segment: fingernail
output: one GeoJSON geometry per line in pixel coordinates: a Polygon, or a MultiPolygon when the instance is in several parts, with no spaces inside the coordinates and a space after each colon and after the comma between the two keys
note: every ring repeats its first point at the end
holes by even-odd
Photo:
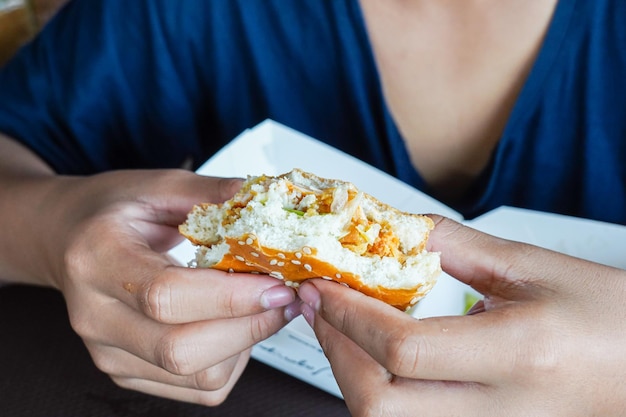
{"type": "Polygon", "coordinates": [[[284,307],[295,301],[296,298],[295,293],[292,289],[282,285],[277,285],[266,290],[261,296],[260,301],[262,306],[266,309],[272,309],[280,307],[284,307]]]}
{"type": "Polygon", "coordinates": [[[314,311],[318,311],[320,307],[321,303],[320,293],[314,285],[310,284],[304,284],[299,288],[298,295],[301,300],[305,303],[314,311]]]}
{"type": "Polygon", "coordinates": [[[291,303],[285,307],[284,315],[287,322],[291,321],[301,314],[301,301],[298,300],[291,303]]]}
{"type": "Polygon", "coordinates": [[[315,317],[315,313],[314,309],[307,304],[301,304],[301,312],[303,316],[307,322],[311,327],[314,327],[315,317]]]}

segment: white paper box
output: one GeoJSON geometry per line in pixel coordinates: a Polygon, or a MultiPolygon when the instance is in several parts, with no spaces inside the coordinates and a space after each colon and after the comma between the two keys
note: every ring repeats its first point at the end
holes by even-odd
{"type": "MultiPolygon", "coordinates": [[[[342,179],[354,183],[358,188],[403,211],[418,213],[436,213],[462,221],[462,216],[445,205],[385,173],[325,144],[275,122],[268,120],[244,132],[205,163],[197,172],[203,175],[225,177],[243,177],[262,174],[277,175],[299,168],[323,177],[342,179]]],[[[465,224],[501,237],[530,243],[594,261],[626,269],[626,255],[623,248],[626,241],[626,227],[575,218],[507,207],[502,207],[465,224]]],[[[321,348],[308,324],[300,316],[275,335],[255,346],[252,352],[253,358],[339,397],[341,394],[321,348]]],[[[415,317],[426,317],[463,314],[466,294],[475,293],[472,289],[443,273],[434,288],[412,313],[415,317]]],[[[186,240],[169,253],[183,265],[193,259],[195,250],[186,240]]]]}

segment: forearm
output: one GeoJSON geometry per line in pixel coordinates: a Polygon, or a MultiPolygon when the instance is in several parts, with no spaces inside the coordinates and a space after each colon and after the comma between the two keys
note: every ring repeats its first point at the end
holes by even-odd
{"type": "Polygon", "coordinates": [[[56,286],[51,280],[48,273],[43,273],[42,250],[47,228],[41,226],[47,222],[48,213],[45,212],[46,200],[54,191],[58,181],[53,172],[44,162],[28,149],[0,133],[0,231],[0,281],[52,286],[56,286]]]}

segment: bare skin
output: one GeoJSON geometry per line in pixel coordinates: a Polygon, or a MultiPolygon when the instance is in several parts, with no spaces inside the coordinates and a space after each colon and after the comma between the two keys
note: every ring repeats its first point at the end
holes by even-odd
{"type": "Polygon", "coordinates": [[[0,228],[9,239],[0,239],[0,276],[13,282],[49,286],[59,289],[65,297],[73,328],[83,339],[96,365],[121,386],[160,396],[214,406],[224,400],[241,374],[249,358],[249,348],[279,330],[294,314],[284,308],[295,299],[294,292],[273,278],[244,275],[232,275],[217,271],[188,269],[174,265],[164,252],[181,239],[177,229],[191,206],[199,201],[224,201],[239,188],[240,180],[205,178],[183,171],[118,171],[90,177],[64,177],[55,175],[42,161],[28,150],[5,137],[0,137],[0,155],[12,155],[0,161],[0,211],[0,228]]]}
{"type": "MultiPolygon", "coordinates": [[[[197,201],[224,201],[240,186],[237,180],[198,177],[185,171],[119,171],[88,177],[59,177],[33,153],[0,134],[0,229],[6,238],[0,240],[0,276],[10,281],[58,288],[65,297],[73,327],[83,339],[96,364],[122,386],[157,395],[207,405],[219,404],[228,395],[248,360],[250,346],[277,331],[300,311],[293,292],[272,278],[179,268],[163,253],[180,238],[175,228],[197,201]]],[[[468,317],[416,321],[390,307],[337,285],[320,282],[302,285],[303,312],[318,334],[353,415],[454,415],[509,416],[521,415],[608,416],[621,414],[626,397],[623,383],[626,365],[620,353],[624,345],[624,272],[576,260],[528,246],[499,241],[442,219],[432,235],[433,249],[444,253],[444,269],[487,295],[487,302],[468,317]]],[[[361,0],[386,99],[419,172],[445,199],[460,195],[487,164],[539,48],[557,0],[361,0]]]]}
{"type": "MultiPolygon", "coordinates": [[[[441,252],[444,271],[484,294],[486,300],[476,305],[468,316],[426,319],[418,321],[378,301],[321,279],[306,283],[299,288],[303,314],[316,333],[352,414],[356,416],[603,416],[620,416],[626,399],[626,361],[620,354],[626,341],[625,272],[522,244],[490,237],[446,219],[436,218],[437,225],[431,236],[430,249],[441,252]]],[[[361,0],[388,105],[406,142],[412,161],[426,181],[445,199],[455,199],[487,165],[545,35],[556,1],[399,1],[361,0]]]]}
{"type": "Polygon", "coordinates": [[[426,181],[444,198],[453,198],[463,192],[485,167],[510,115],[514,103],[535,59],[555,8],[557,0],[483,0],[455,1],[360,0],[387,102],[406,143],[414,165],[426,181]]]}
{"type": "Polygon", "coordinates": [[[431,237],[431,250],[442,252],[442,266],[446,272],[484,294],[486,300],[473,308],[470,315],[417,320],[383,303],[341,286],[321,280],[310,281],[300,287],[299,295],[303,301],[303,314],[313,327],[328,358],[346,401],[354,416],[555,416],[571,417],[604,416],[621,416],[626,398],[626,359],[621,353],[626,342],[626,272],[585,261],[524,244],[501,240],[460,225],[448,219],[435,218],[437,225],[431,237]]]}

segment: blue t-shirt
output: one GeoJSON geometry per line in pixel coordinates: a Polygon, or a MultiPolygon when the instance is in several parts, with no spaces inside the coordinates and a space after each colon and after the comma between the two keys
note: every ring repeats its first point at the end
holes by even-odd
{"type": "MultiPolygon", "coordinates": [[[[324,141],[373,165],[426,192],[431,192],[411,164],[404,144],[385,102],[358,0],[73,0],[51,23],[0,72],[0,130],[30,146],[61,174],[89,174],[113,169],[178,167],[189,158],[200,164],[243,130],[270,118],[324,141]]],[[[504,204],[626,224],[626,2],[622,0],[560,0],[539,56],[522,90],[491,161],[464,199],[451,206],[469,219],[504,204]]]]}

